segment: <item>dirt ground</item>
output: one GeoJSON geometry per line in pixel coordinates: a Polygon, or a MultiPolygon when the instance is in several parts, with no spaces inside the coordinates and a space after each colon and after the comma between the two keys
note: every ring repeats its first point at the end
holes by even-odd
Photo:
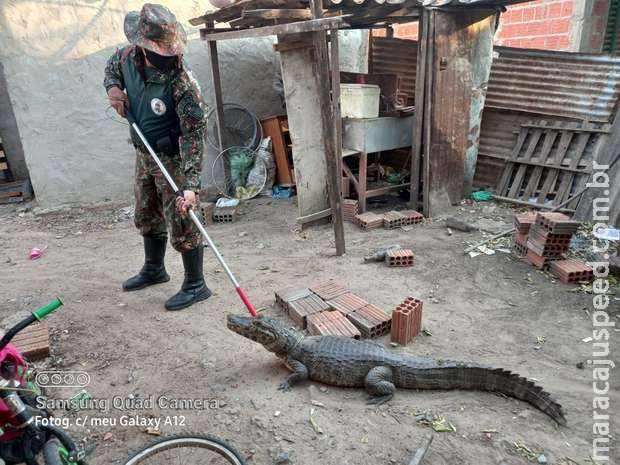
{"type": "MultiPolygon", "coordinates": [[[[226,330],[225,314],[245,311],[215,259],[206,251],[205,273],[214,297],[181,313],[165,312],[163,302],[179,288],[182,278],[181,257],[169,248],[167,262],[171,282],[138,292],[122,293],[120,283],[139,269],[142,258],[141,240],[127,212],[117,205],[40,214],[9,207],[0,210],[0,266],[2,273],[0,313],[4,327],[58,295],[64,300],[65,306],[48,320],[53,333],[53,356],[44,366],[89,372],[92,381],[87,389],[95,399],[160,397],[215,400],[219,408],[195,410],[82,411],[76,417],[165,416],[184,415],[185,425],[161,425],[163,434],[191,431],[215,435],[230,441],[254,464],[273,464],[278,453],[289,452],[292,463],[300,465],[369,464],[404,464],[432,429],[415,421],[417,413],[428,410],[445,417],[457,431],[437,433],[424,464],[518,465],[529,461],[513,444],[519,441],[554,464],[589,464],[592,436],[591,371],[575,367],[592,356],[592,346],[581,340],[591,335],[592,296],[577,292],[506,253],[471,258],[463,253],[465,242],[482,238],[481,232],[447,234],[442,221],[418,225],[410,232],[381,230],[365,232],[346,222],[347,254],[335,258],[330,224],[300,232],[295,224],[296,208],[292,200],[260,200],[249,202],[236,222],[208,228],[254,303],[271,315],[282,315],[273,305],[275,290],[290,285],[307,286],[319,280],[335,278],[367,300],[389,311],[408,295],[424,299],[424,326],[433,334],[417,336],[409,346],[397,350],[444,359],[469,360],[510,369],[535,380],[558,398],[567,413],[568,426],[557,428],[548,417],[523,402],[484,392],[399,391],[391,402],[378,408],[366,405],[366,394],[360,390],[327,387],[308,382],[285,393],[277,391],[278,381],[288,373],[272,354],[226,330]],[[362,264],[362,257],[374,248],[394,243],[413,248],[417,258],[413,269],[391,269],[382,264],[362,264]],[[32,246],[46,247],[40,260],[32,261],[27,256],[32,246]],[[316,433],[309,421],[310,408],[323,434],[316,433]]],[[[96,465],[123,463],[129,452],[154,439],[140,426],[73,426],[69,429],[75,437],[97,445],[89,461],[96,465]]],[[[494,232],[510,224],[513,211],[491,204],[461,207],[456,212],[494,232]]],[[[618,405],[620,380],[617,369],[612,373],[612,405],[618,405]]],[[[55,398],[69,397],[76,390],[55,390],[55,398]]],[[[612,431],[619,431],[620,419],[612,417],[612,431]]],[[[76,415],[58,410],[57,415],[75,420],[76,415]]],[[[620,458],[617,447],[610,456],[620,458]]],[[[618,310],[617,297],[611,307],[618,310]]],[[[618,340],[617,328],[611,338],[618,340]]]]}

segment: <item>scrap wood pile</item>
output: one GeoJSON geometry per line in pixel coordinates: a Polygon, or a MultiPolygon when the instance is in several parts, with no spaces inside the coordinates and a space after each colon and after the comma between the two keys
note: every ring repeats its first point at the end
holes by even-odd
{"type": "Polygon", "coordinates": [[[573,237],[581,223],[571,220],[566,214],[555,212],[536,213],[532,212],[515,216],[515,227],[516,231],[513,244],[513,254],[541,270],[548,270],[561,281],[565,283],[586,282],[592,281],[594,277],[593,269],[584,263],[567,257],[573,237]]]}
{"type": "Polygon", "coordinates": [[[406,299],[393,310],[391,315],[348,290],[333,279],[317,283],[308,288],[287,287],[275,293],[276,304],[292,319],[299,328],[308,330],[311,335],[331,335],[355,338],[376,338],[390,333],[392,342],[405,345],[422,330],[422,301],[411,297],[406,299]]]}

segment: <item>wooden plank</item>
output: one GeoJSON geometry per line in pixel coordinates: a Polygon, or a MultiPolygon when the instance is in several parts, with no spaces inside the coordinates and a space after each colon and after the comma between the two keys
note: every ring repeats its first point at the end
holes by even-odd
{"type": "Polygon", "coordinates": [[[329,217],[332,216],[332,210],[329,208],[312,214],[297,218],[296,221],[301,224],[307,223],[314,222],[323,218],[329,217]]]}
{"type": "MultiPolygon", "coordinates": [[[[562,175],[562,179],[553,203],[558,204],[564,201],[569,196],[575,176],[575,172],[569,172],[565,171],[562,175]]],[[[576,168],[580,162],[592,134],[587,132],[578,133],[578,138],[571,162],[569,166],[572,169],[576,168]]]]}
{"type": "Polygon", "coordinates": [[[539,184],[543,171],[547,159],[558,135],[560,134],[555,130],[547,130],[544,135],[544,140],[539,159],[539,164],[535,166],[530,175],[530,178],[523,195],[524,200],[529,199],[530,195],[535,192],[539,184]]]}
{"type": "MultiPolygon", "coordinates": [[[[571,131],[578,132],[603,133],[610,133],[610,125],[604,125],[600,128],[590,127],[585,127],[575,128],[571,131]]],[[[560,131],[566,129],[565,125],[559,124],[552,124],[547,126],[533,123],[526,123],[521,125],[522,127],[535,128],[539,128],[555,130],[560,131]]]]}
{"type": "MultiPolygon", "coordinates": [[[[220,153],[226,146],[225,134],[222,128],[224,121],[223,104],[218,54],[216,42],[209,42],[208,47],[208,54],[212,81],[213,95],[215,106],[216,128],[218,136],[220,153]]],[[[224,166],[225,173],[227,174],[226,162],[224,166]]]]}
{"type": "MultiPolygon", "coordinates": [[[[307,20],[312,19],[312,12],[308,9],[258,9],[250,10],[244,9],[242,13],[242,18],[250,18],[248,17],[276,20],[280,20],[284,19],[289,20],[307,20]]],[[[332,14],[328,16],[336,16],[332,14]]]]}
{"type": "Polygon", "coordinates": [[[538,197],[538,203],[544,203],[546,198],[555,186],[559,174],[559,170],[562,166],[562,162],[575,133],[571,131],[570,127],[561,132],[560,141],[556,150],[551,159],[553,163],[548,171],[547,176],[538,197]]]}
{"type": "MultiPolygon", "coordinates": [[[[336,255],[341,256],[346,252],[345,244],[342,205],[341,178],[342,171],[341,164],[341,144],[338,140],[334,124],[333,104],[330,98],[330,74],[327,44],[327,34],[325,30],[319,30],[311,33],[315,47],[315,53],[312,62],[318,83],[318,98],[321,109],[321,118],[327,173],[327,181],[329,202],[331,207],[336,249],[336,255]]],[[[307,22],[318,21],[326,21],[320,18],[322,14],[322,0],[310,0],[310,8],[315,19],[307,22]]],[[[333,62],[331,68],[339,74],[339,62],[333,62]]],[[[337,22],[330,29],[337,29],[337,22]]],[[[337,38],[332,38],[338,45],[337,38]]],[[[339,53],[336,48],[336,59],[339,53]]]]}
{"type": "Polygon", "coordinates": [[[521,189],[523,180],[528,166],[524,164],[519,164],[520,160],[527,161],[531,160],[533,154],[538,144],[543,133],[542,129],[534,128],[530,134],[530,136],[526,150],[523,156],[517,160],[518,167],[507,196],[509,197],[516,198],[519,196],[521,189]]]}
{"type": "Polygon", "coordinates": [[[302,0],[243,0],[229,6],[215,11],[208,12],[200,17],[190,19],[189,22],[192,26],[197,26],[211,22],[227,22],[240,16],[244,9],[279,8],[305,8],[308,4],[302,0]]]}
{"type": "Polygon", "coordinates": [[[522,127],[520,131],[515,145],[507,162],[501,177],[500,181],[496,190],[500,194],[504,194],[508,187],[515,166],[515,162],[517,159],[525,141],[529,133],[528,129],[522,127]]]}
{"type": "Polygon", "coordinates": [[[417,67],[414,103],[415,101],[415,122],[412,139],[413,140],[411,166],[410,207],[416,211],[419,207],[419,194],[422,164],[422,145],[424,125],[425,91],[426,75],[428,32],[428,14],[423,14],[419,22],[419,35],[420,39],[418,43],[417,58],[417,67]]]}
{"type": "Polygon", "coordinates": [[[295,183],[291,175],[291,170],[292,166],[290,166],[288,156],[281,129],[280,116],[276,116],[260,121],[264,132],[264,137],[271,137],[272,145],[272,150],[276,165],[277,184],[284,186],[293,186],[295,183]]]}
{"type": "Polygon", "coordinates": [[[339,16],[337,17],[316,19],[262,27],[217,33],[201,33],[201,39],[209,41],[225,40],[249,38],[263,37],[273,35],[279,35],[294,34],[308,32],[324,32],[327,30],[337,28],[343,23],[342,21],[345,16],[339,16]]]}

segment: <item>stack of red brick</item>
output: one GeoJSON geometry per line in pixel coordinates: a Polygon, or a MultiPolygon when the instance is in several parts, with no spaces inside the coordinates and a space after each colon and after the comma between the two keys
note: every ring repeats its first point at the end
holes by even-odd
{"type": "Polygon", "coordinates": [[[577,230],[580,223],[572,220],[565,214],[557,212],[545,212],[543,213],[529,213],[515,216],[515,223],[516,232],[513,245],[513,253],[539,269],[548,269],[563,282],[574,282],[593,279],[592,269],[586,265],[575,260],[566,259],[565,255],[569,250],[573,235],[577,230]]]}
{"type": "Polygon", "coordinates": [[[422,302],[409,297],[392,312],[392,316],[376,306],[367,302],[335,281],[329,280],[314,285],[308,288],[286,288],[275,293],[277,303],[301,329],[307,329],[311,335],[332,335],[356,338],[373,338],[382,336],[391,332],[393,341],[405,345],[421,330],[422,302]],[[396,328],[393,327],[393,321],[397,322],[396,328]]]}
{"type": "MultiPolygon", "coordinates": [[[[402,211],[392,211],[382,214],[371,212],[364,213],[355,215],[355,221],[362,229],[367,230],[377,229],[382,227],[386,229],[395,229],[401,227],[421,223],[425,217],[420,213],[413,210],[404,210],[402,211]]],[[[347,203],[343,205],[346,207],[344,214],[345,219],[348,219],[349,212],[352,211],[347,203]]]]}

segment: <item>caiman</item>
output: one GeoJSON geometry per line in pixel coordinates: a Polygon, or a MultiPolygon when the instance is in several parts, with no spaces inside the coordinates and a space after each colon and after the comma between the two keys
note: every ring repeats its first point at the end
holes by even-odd
{"type": "Polygon", "coordinates": [[[370,395],[370,403],[381,404],[392,399],[396,388],[436,390],[458,389],[497,392],[529,403],[548,415],[559,424],[566,425],[566,420],[561,406],[556,402],[539,386],[519,375],[500,368],[493,368],[475,363],[459,362],[417,357],[399,353],[378,344],[339,336],[305,336],[276,319],[265,316],[251,317],[228,314],[227,327],[233,331],[262,345],[281,359],[292,373],[280,383],[280,390],[288,390],[296,383],[308,379],[330,385],[344,387],[364,387],[370,395]]]}

